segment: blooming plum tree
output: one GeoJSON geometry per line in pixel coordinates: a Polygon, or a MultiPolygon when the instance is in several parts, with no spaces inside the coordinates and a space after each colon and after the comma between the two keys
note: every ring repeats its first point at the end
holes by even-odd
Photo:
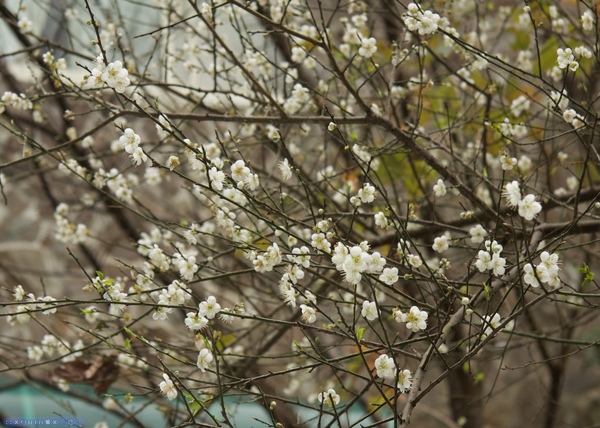
{"type": "MultiPolygon", "coordinates": [[[[1,323],[0,374],[25,375],[68,392],[72,382],[91,382],[99,394],[111,394],[124,414],[131,399],[159,400],[167,425],[235,426],[225,409],[227,395],[261,404],[267,416],[257,417],[264,426],[432,426],[443,420],[449,426],[510,426],[508,421],[547,427],[592,425],[597,408],[574,399],[591,390],[600,373],[599,359],[587,351],[597,345],[598,237],[600,230],[600,156],[598,152],[598,9],[590,2],[426,2],[359,0],[333,3],[302,0],[178,0],[57,2],[37,15],[34,0],[1,2],[0,101],[0,187],[3,196],[0,277],[1,323]],[[61,26],[61,35],[44,30],[53,19],[61,26]],[[584,377],[571,369],[584,363],[590,367],[584,377]],[[535,374],[537,384],[519,381],[535,374]]],[[[125,418],[144,426],[133,411],[125,418]]]]}

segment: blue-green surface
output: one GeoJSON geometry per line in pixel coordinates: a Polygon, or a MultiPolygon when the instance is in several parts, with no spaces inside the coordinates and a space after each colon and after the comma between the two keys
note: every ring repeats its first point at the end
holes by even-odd
{"type": "MultiPolygon", "coordinates": [[[[4,420],[2,422],[7,426],[93,426],[98,422],[106,422],[109,427],[117,426],[121,423],[122,418],[98,405],[86,400],[51,389],[35,383],[21,383],[11,388],[0,390],[0,412],[4,420]]],[[[165,419],[153,404],[147,407],[135,417],[147,427],[166,426],[157,422],[165,419]]],[[[93,400],[99,400],[90,387],[72,385],[71,390],[75,393],[93,400]]],[[[134,398],[133,402],[125,407],[131,412],[136,410],[144,405],[143,401],[134,398]]],[[[126,422],[122,427],[132,427],[137,426],[126,422]]]]}
{"type": "MultiPolygon", "coordinates": [[[[139,425],[128,422],[118,415],[91,401],[101,401],[89,386],[71,385],[71,391],[79,397],[57,391],[41,384],[23,382],[16,384],[0,380],[0,413],[4,420],[0,420],[5,426],[75,426],[92,427],[99,422],[106,422],[109,427],[137,427],[142,426],[150,428],[171,427],[172,423],[166,420],[157,403],[152,403],[141,397],[134,397],[132,402],[124,406],[128,413],[134,413],[139,425]]],[[[222,412],[224,407],[229,421],[234,428],[264,428],[272,425],[272,420],[266,408],[250,396],[225,397],[222,405],[220,401],[213,402],[207,410],[198,414],[197,421],[212,426],[224,426],[222,412]]],[[[319,411],[301,406],[293,406],[300,419],[308,427],[326,426],[332,420],[331,416],[323,415],[319,419],[319,411]]],[[[334,422],[332,426],[354,426],[364,415],[364,411],[358,405],[343,415],[338,422],[334,422]]],[[[355,426],[367,426],[375,423],[370,417],[355,426]]],[[[183,406],[183,397],[169,404],[183,406]]],[[[124,403],[122,397],[117,397],[118,403],[124,403]]]]}

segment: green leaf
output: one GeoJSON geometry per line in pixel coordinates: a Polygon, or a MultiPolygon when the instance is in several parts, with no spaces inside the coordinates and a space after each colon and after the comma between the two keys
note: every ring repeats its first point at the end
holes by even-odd
{"type": "Polygon", "coordinates": [[[579,271],[585,275],[585,276],[582,283],[582,287],[584,287],[594,280],[595,274],[591,271],[590,270],[589,266],[585,263],[584,262],[583,267],[579,268],[579,271]]]}
{"type": "Polygon", "coordinates": [[[185,397],[188,404],[189,409],[192,410],[194,417],[202,408],[202,407],[199,401],[191,394],[184,392],[183,395],[185,397]]]}
{"type": "Polygon", "coordinates": [[[362,338],[365,328],[359,328],[356,332],[356,337],[358,342],[360,342],[362,338]]]}
{"type": "Polygon", "coordinates": [[[99,271],[96,271],[97,277],[101,280],[103,280],[105,276],[104,276],[103,272],[99,271]]]}
{"type": "Polygon", "coordinates": [[[484,293],[485,291],[486,300],[489,301],[491,296],[490,295],[490,289],[486,283],[483,283],[484,293]]]}

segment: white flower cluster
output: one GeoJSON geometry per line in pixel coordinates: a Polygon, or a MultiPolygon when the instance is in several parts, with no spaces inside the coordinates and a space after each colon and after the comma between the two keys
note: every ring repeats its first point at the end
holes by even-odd
{"type": "Polygon", "coordinates": [[[486,236],[487,238],[488,233],[484,227],[480,224],[477,224],[477,225],[471,228],[470,227],[469,233],[471,237],[471,242],[476,243],[482,243],[484,240],[486,236]]]}
{"type": "Polygon", "coordinates": [[[411,330],[414,332],[418,332],[427,328],[428,312],[420,310],[417,306],[412,306],[408,312],[404,312],[400,309],[398,309],[393,312],[396,322],[401,323],[406,323],[406,328],[411,330]]]}
{"type": "Polygon", "coordinates": [[[411,248],[410,242],[400,238],[399,243],[398,241],[397,247],[396,256],[411,267],[417,269],[419,268],[424,264],[420,256],[409,252],[410,246],[411,248]]]}
{"type": "Polygon", "coordinates": [[[216,300],[215,296],[209,296],[205,301],[200,302],[197,312],[189,312],[186,317],[185,322],[187,328],[193,331],[203,330],[208,324],[210,320],[214,318],[223,311],[220,304],[216,300]]]}
{"type": "Polygon", "coordinates": [[[52,51],[48,51],[42,55],[42,60],[48,67],[52,72],[57,72],[60,70],[65,70],[67,66],[66,60],[63,58],[56,60],[52,51]]]}
{"type": "Polygon", "coordinates": [[[595,14],[591,14],[593,13],[589,10],[586,10],[582,15],[581,17],[582,27],[584,31],[588,31],[588,32],[593,30],[595,22],[595,14]]]}
{"type": "Polygon", "coordinates": [[[366,164],[370,164],[371,170],[377,170],[380,165],[380,160],[377,158],[373,158],[366,148],[357,144],[352,145],[352,151],[357,157],[360,160],[366,164]]]}
{"type": "Polygon", "coordinates": [[[96,63],[96,67],[92,69],[92,74],[87,79],[85,86],[88,89],[98,88],[103,86],[105,84],[119,93],[123,93],[127,87],[131,84],[128,71],[123,65],[121,61],[112,62],[105,66],[102,56],[98,56],[95,62],[96,63]]]}
{"type": "Polygon", "coordinates": [[[321,232],[319,233],[312,234],[311,239],[311,246],[316,249],[328,254],[331,253],[331,244],[328,240],[327,235],[321,232]]]}
{"type": "Polygon", "coordinates": [[[518,215],[529,221],[533,220],[542,209],[542,205],[535,200],[535,195],[529,194],[522,198],[519,184],[516,180],[506,184],[503,193],[509,207],[514,208],[518,207],[518,215]]]}
{"type": "Polygon", "coordinates": [[[320,403],[328,405],[329,407],[333,407],[338,404],[339,404],[340,400],[340,396],[337,394],[335,390],[330,388],[325,392],[320,392],[317,397],[317,398],[320,403]]]}
{"type": "Polygon", "coordinates": [[[518,162],[517,158],[513,157],[511,157],[506,153],[504,153],[500,155],[500,163],[504,171],[512,170],[514,167],[518,162]]]}
{"type": "Polygon", "coordinates": [[[246,69],[250,72],[256,76],[260,77],[265,76],[269,76],[272,71],[272,66],[264,55],[258,51],[246,50],[243,57],[243,63],[246,69]]]}
{"type": "Polygon", "coordinates": [[[57,312],[56,304],[52,303],[57,301],[56,299],[50,296],[38,297],[37,299],[34,294],[30,293],[26,295],[21,285],[17,285],[14,289],[14,298],[16,302],[22,302],[27,296],[28,302],[17,305],[14,314],[7,315],[6,321],[12,326],[19,324],[26,324],[31,318],[34,311],[42,311],[43,315],[53,314],[57,312]]]}
{"type": "Polygon", "coordinates": [[[377,51],[376,39],[373,37],[368,38],[363,38],[360,40],[361,46],[358,51],[358,54],[362,57],[367,58],[371,58],[373,54],[377,51]]]}
{"type": "Polygon", "coordinates": [[[309,109],[312,105],[312,101],[309,90],[305,87],[298,83],[294,85],[294,86],[290,96],[284,103],[283,106],[284,111],[289,115],[292,115],[305,110],[309,109]]]}
{"type": "Polygon", "coordinates": [[[524,95],[520,95],[511,102],[510,108],[511,114],[515,117],[520,117],[523,113],[528,112],[531,106],[531,100],[524,95]]]}
{"type": "MultiPolygon", "coordinates": [[[[339,241],[333,250],[332,262],[336,265],[336,269],[343,274],[346,281],[351,284],[357,284],[361,281],[363,273],[376,274],[381,274],[386,263],[386,259],[377,251],[369,255],[369,244],[365,240],[361,244],[349,248],[339,241]]],[[[389,282],[392,278],[388,278],[391,272],[386,272],[381,279],[382,281],[386,280],[389,282]]]]}
{"type": "Polygon", "coordinates": [[[232,179],[236,184],[238,189],[245,189],[254,190],[258,187],[259,183],[259,179],[257,174],[253,174],[249,167],[248,168],[243,160],[238,160],[232,164],[230,170],[230,174],[232,179]]]}
{"type": "Polygon", "coordinates": [[[376,190],[374,186],[368,183],[364,183],[363,188],[359,189],[357,195],[350,198],[350,203],[356,207],[357,207],[363,204],[367,204],[371,203],[375,200],[376,190]]]}
{"type": "Polygon", "coordinates": [[[433,186],[433,190],[436,197],[442,197],[446,195],[447,191],[447,189],[443,180],[442,179],[438,179],[436,184],[433,186]]]}
{"type": "Polygon", "coordinates": [[[203,372],[205,372],[208,367],[209,369],[211,364],[214,359],[214,357],[212,353],[209,349],[205,348],[200,350],[197,360],[197,367],[203,372]]]}
{"type": "Polygon", "coordinates": [[[566,109],[563,113],[563,118],[567,123],[572,125],[574,128],[578,128],[584,125],[583,119],[584,119],[582,115],[578,114],[574,109],[566,109]]]}
{"type": "Polygon", "coordinates": [[[185,256],[180,253],[176,253],[173,258],[172,263],[174,265],[178,268],[181,279],[187,281],[192,281],[194,274],[199,270],[199,266],[196,263],[196,258],[194,254],[192,254],[185,256]]]}
{"type": "Polygon", "coordinates": [[[412,386],[412,373],[408,370],[397,370],[394,360],[386,354],[382,354],[376,359],[375,363],[376,375],[383,379],[397,379],[397,388],[400,393],[404,393],[410,390],[412,386]]]}
{"type": "Polygon", "coordinates": [[[408,13],[403,18],[404,23],[410,32],[416,32],[420,35],[427,35],[435,33],[441,25],[443,28],[443,20],[439,15],[428,10],[423,11],[420,6],[414,3],[411,3],[407,5],[408,13]]]}
{"type": "Polygon", "coordinates": [[[308,324],[313,324],[316,320],[316,309],[312,306],[304,304],[300,304],[301,313],[301,317],[302,321],[308,324]]]}
{"type": "Polygon", "coordinates": [[[50,334],[46,334],[39,345],[35,345],[27,348],[27,354],[29,359],[35,361],[41,361],[44,355],[51,357],[58,356],[62,362],[68,362],[73,361],[82,355],[81,349],[85,347],[80,338],[72,347],[68,341],[64,339],[60,339],[55,336],[50,334]]]}
{"type": "Polygon", "coordinates": [[[282,256],[279,248],[277,244],[273,243],[264,253],[256,255],[252,261],[256,272],[267,272],[272,271],[274,267],[282,262],[282,256]]]}
{"type": "Polygon", "coordinates": [[[141,140],[140,136],[134,132],[131,128],[125,128],[123,135],[119,139],[119,143],[124,147],[125,152],[129,154],[131,158],[133,163],[138,166],[148,160],[148,157],[140,146],[141,140]]]}
{"type": "Polygon", "coordinates": [[[23,16],[18,20],[17,25],[22,32],[25,33],[29,33],[32,31],[33,25],[32,21],[26,16],[23,16]]]}
{"type": "Polygon", "coordinates": [[[106,182],[108,187],[114,194],[119,200],[129,204],[133,203],[133,190],[139,183],[139,177],[134,174],[129,174],[126,176],[119,174],[116,169],[111,169],[108,174],[117,173],[106,182]]]}
{"type": "Polygon", "coordinates": [[[199,304],[199,309],[198,314],[209,319],[213,319],[216,315],[220,313],[221,309],[221,305],[217,302],[215,296],[210,296],[204,301],[199,304]]]}
{"type": "Polygon", "coordinates": [[[448,233],[447,233],[443,235],[435,238],[432,247],[433,250],[439,253],[442,253],[448,250],[451,237],[452,236],[448,233]]]}
{"type": "Polygon", "coordinates": [[[389,357],[387,354],[382,354],[376,359],[374,364],[376,371],[376,375],[384,379],[390,379],[396,377],[396,367],[394,359],[389,357]]]}
{"type": "Polygon", "coordinates": [[[62,203],[56,207],[54,214],[54,218],[56,222],[55,237],[58,240],[66,244],[76,244],[84,242],[89,234],[89,230],[85,224],[80,223],[76,225],[68,221],[67,217],[69,213],[69,205],[62,203]]]}
{"type": "Polygon", "coordinates": [[[559,259],[557,254],[551,254],[547,251],[541,252],[540,259],[541,263],[536,266],[529,263],[523,266],[523,273],[524,271],[523,279],[525,283],[533,287],[539,287],[540,281],[554,288],[557,288],[561,286],[561,282],[558,276],[559,269],[559,259]]]}
{"type": "Polygon", "coordinates": [[[498,129],[502,135],[508,138],[519,139],[524,138],[527,134],[527,129],[524,125],[519,123],[515,124],[516,123],[511,123],[509,119],[505,117],[504,121],[498,124],[498,129]]]}
{"type": "Polygon", "coordinates": [[[503,249],[503,247],[495,241],[485,240],[485,246],[486,250],[480,250],[478,253],[475,265],[480,272],[491,271],[493,275],[500,276],[505,274],[506,259],[500,256],[503,249]]]}
{"type": "Polygon", "coordinates": [[[185,284],[175,279],[171,284],[157,292],[152,293],[153,297],[158,300],[158,305],[155,309],[152,316],[155,321],[162,321],[168,319],[168,315],[172,312],[172,307],[182,305],[191,298],[191,293],[185,284]]]}
{"type": "Polygon", "coordinates": [[[390,221],[386,216],[384,212],[380,211],[374,215],[374,220],[375,226],[376,226],[384,230],[392,229],[393,227],[392,223],[390,221]]]}
{"type": "Polygon", "coordinates": [[[571,71],[575,71],[579,68],[579,63],[575,59],[575,57],[571,48],[561,49],[563,48],[557,48],[557,61],[559,69],[564,69],[568,67],[571,71]]]}
{"type": "MultiPolygon", "coordinates": [[[[302,268],[306,268],[310,267],[310,250],[305,245],[300,248],[296,247],[292,249],[292,253],[286,256],[291,263],[287,265],[284,273],[279,283],[279,289],[285,303],[292,307],[296,307],[296,291],[293,286],[300,280],[304,278],[305,274],[302,268]]],[[[300,306],[302,311],[302,317],[304,322],[309,323],[316,321],[316,310],[308,304],[316,305],[316,296],[306,290],[305,293],[307,303],[300,306]]]]}
{"type": "Polygon", "coordinates": [[[363,303],[362,307],[361,314],[364,318],[370,321],[372,321],[378,318],[379,317],[379,313],[376,302],[375,301],[371,302],[367,300],[366,299],[363,303]]]}
{"type": "Polygon", "coordinates": [[[164,381],[162,381],[159,385],[160,392],[167,397],[169,401],[173,400],[178,396],[178,391],[173,382],[167,374],[163,372],[163,377],[164,381]]]}
{"type": "Polygon", "coordinates": [[[102,295],[102,297],[106,302],[110,303],[109,312],[112,315],[119,315],[124,311],[126,303],[128,303],[129,299],[127,293],[123,292],[123,287],[121,283],[112,278],[109,278],[99,274],[92,281],[92,285],[95,290],[102,295]]]}
{"type": "MultiPolygon", "coordinates": [[[[482,339],[484,339],[488,336],[493,333],[493,331],[497,329],[502,322],[502,318],[501,318],[500,314],[496,313],[495,314],[482,317],[482,339]]],[[[510,320],[505,326],[503,330],[511,331],[514,326],[514,322],[510,320]]]]}
{"type": "Polygon", "coordinates": [[[0,99],[0,114],[2,114],[7,106],[14,107],[23,110],[32,110],[33,106],[32,102],[27,98],[25,94],[17,94],[9,91],[5,91],[0,99]]]}

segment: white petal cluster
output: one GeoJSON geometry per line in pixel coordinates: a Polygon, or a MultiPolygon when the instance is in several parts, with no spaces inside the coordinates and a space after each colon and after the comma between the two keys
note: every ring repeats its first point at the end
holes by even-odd
{"type": "Polygon", "coordinates": [[[568,67],[571,71],[576,71],[580,64],[575,60],[575,57],[571,48],[561,49],[563,48],[557,48],[557,61],[559,69],[564,69],[568,67]]]}
{"type": "Polygon", "coordinates": [[[518,204],[518,214],[525,219],[530,221],[533,220],[542,209],[542,205],[535,200],[535,196],[532,194],[527,194],[518,204]]]}
{"type": "Polygon", "coordinates": [[[45,334],[39,345],[31,346],[27,348],[27,354],[29,359],[36,361],[40,361],[45,355],[49,357],[55,357],[56,354],[63,362],[67,362],[75,360],[82,353],[78,352],[72,352],[72,350],[80,349],[84,346],[82,341],[78,340],[72,347],[67,340],[58,338],[51,334],[45,334]]]}
{"type": "Polygon", "coordinates": [[[270,246],[269,246],[265,252],[256,256],[253,261],[254,268],[256,272],[268,272],[272,271],[274,267],[282,262],[282,256],[279,249],[278,245],[274,243],[270,246]]]}
{"type": "Polygon", "coordinates": [[[358,51],[358,54],[362,57],[367,58],[371,58],[373,54],[377,51],[377,47],[376,44],[377,42],[375,38],[371,37],[369,38],[363,38],[361,41],[361,46],[358,51]]]}
{"type": "Polygon", "coordinates": [[[177,396],[178,392],[172,381],[169,376],[165,373],[163,373],[163,377],[164,381],[162,381],[159,385],[160,390],[161,394],[165,395],[168,399],[170,401],[174,400],[177,396]]]}
{"type": "Polygon", "coordinates": [[[516,98],[511,102],[510,109],[511,113],[514,117],[518,117],[529,110],[531,105],[531,100],[524,95],[520,95],[520,96],[516,98]]]}
{"type": "Polygon", "coordinates": [[[290,179],[292,177],[293,173],[292,167],[289,162],[287,158],[284,159],[284,160],[278,163],[278,168],[282,178],[282,180],[286,181],[290,179]]]}
{"type": "Polygon", "coordinates": [[[445,234],[443,235],[435,238],[432,247],[433,250],[439,253],[442,253],[449,249],[450,234],[445,234]]]}
{"type": "Polygon", "coordinates": [[[442,179],[438,179],[437,183],[433,186],[433,190],[436,197],[442,197],[446,195],[447,191],[444,181],[442,179]]]}
{"type": "Polygon", "coordinates": [[[311,235],[311,246],[316,249],[324,252],[328,254],[331,253],[331,243],[329,242],[325,233],[316,233],[311,235]]]}
{"type": "Polygon", "coordinates": [[[428,313],[419,309],[418,307],[412,306],[408,312],[404,312],[399,309],[394,311],[394,315],[396,322],[401,323],[406,323],[406,328],[412,330],[413,332],[417,332],[421,330],[425,330],[427,326],[428,313]]]}
{"type": "Polygon", "coordinates": [[[56,222],[55,237],[58,241],[68,244],[84,243],[90,232],[86,225],[81,223],[77,224],[72,223],[68,220],[67,216],[69,212],[68,204],[62,203],[56,207],[54,214],[54,218],[56,222]]]}
{"type": "Polygon", "coordinates": [[[377,376],[386,379],[390,379],[395,378],[396,374],[396,366],[394,360],[386,354],[381,354],[375,361],[375,367],[377,376]]]}
{"type": "Polygon", "coordinates": [[[14,326],[18,324],[26,324],[34,316],[35,312],[42,310],[42,315],[47,315],[56,313],[57,307],[55,303],[56,299],[50,296],[36,297],[32,292],[26,295],[21,285],[15,287],[14,292],[15,302],[23,301],[26,296],[28,300],[16,306],[16,308],[12,314],[7,315],[6,319],[10,326],[14,326]]]}
{"type": "Polygon", "coordinates": [[[501,134],[507,138],[518,139],[523,138],[527,136],[528,130],[523,124],[519,123],[511,123],[509,119],[505,118],[502,122],[498,124],[498,128],[501,134]]]}
{"type": "Polygon", "coordinates": [[[33,106],[32,102],[27,98],[25,94],[17,94],[9,91],[5,91],[0,99],[0,114],[3,112],[5,107],[8,106],[14,107],[23,110],[32,110],[33,106]]]}
{"type": "Polygon", "coordinates": [[[380,162],[378,158],[373,158],[366,147],[356,144],[352,145],[352,151],[357,157],[359,159],[366,164],[369,164],[372,170],[376,170],[380,167],[380,162]]]}
{"type": "Polygon", "coordinates": [[[364,318],[370,321],[372,321],[378,318],[379,316],[379,311],[378,311],[376,302],[371,302],[367,300],[366,299],[363,303],[362,307],[361,314],[364,318]]]}
{"type": "Polygon", "coordinates": [[[503,249],[502,245],[498,244],[495,240],[493,241],[487,240],[485,243],[486,250],[481,250],[479,251],[475,265],[480,272],[490,271],[493,275],[500,276],[505,274],[506,259],[500,256],[503,249]]]}
{"type": "Polygon", "coordinates": [[[198,313],[199,315],[208,319],[213,319],[221,310],[221,306],[216,300],[215,296],[210,296],[204,301],[199,304],[199,309],[198,313]]]}
{"type": "MultiPolygon", "coordinates": [[[[243,160],[238,160],[232,164],[230,168],[230,174],[232,179],[236,184],[238,189],[245,189],[254,190],[258,187],[259,181],[257,174],[253,174],[249,167],[248,168],[243,160]]],[[[214,162],[214,158],[210,160],[214,162]]]]}
{"type": "Polygon", "coordinates": [[[592,31],[594,27],[595,21],[594,14],[590,10],[586,10],[582,15],[581,17],[582,27],[584,31],[592,31]]]}
{"type": "Polygon", "coordinates": [[[405,369],[403,370],[399,370],[398,375],[398,380],[397,385],[398,391],[401,393],[409,392],[412,386],[412,374],[410,370],[405,369]]]}
{"type": "Polygon", "coordinates": [[[529,194],[521,198],[521,193],[519,184],[516,180],[506,184],[502,194],[506,201],[508,206],[512,208],[518,208],[518,214],[526,220],[533,220],[542,209],[542,205],[536,201],[535,195],[529,194]]]}
{"type": "Polygon", "coordinates": [[[363,204],[367,204],[372,203],[375,199],[376,190],[374,186],[368,183],[365,183],[362,188],[358,190],[357,196],[351,197],[350,201],[353,205],[357,207],[363,204]]]}
{"type": "Polygon", "coordinates": [[[205,348],[201,350],[200,351],[197,360],[197,367],[203,372],[205,372],[210,366],[214,358],[213,354],[211,353],[209,349],[205,348]]]}
{"type": "Polygon", "coordinates": [[[358,284],[362,278],[362,274],[367,273],[378,274],[382,272],[387,260],[377,252],[369,255],[368,248],[368,244],[364,242],[358,245],[349,248],[340,242],[338,242],[333,250],[332,262],[336,265],[336,269],[344,275],[345,280],[351,284],[358,284]]]}
{"type": "Polygon", "coordinates": [[[394,267],[390,268],[384,268],[383,273],[379,276],[379,280],[390,286],[394,284],[398,281],[399,278],[398,273],[398,268],[394,267]]]}
{"type": "Polygon", "coordinates": [[[582,115],[578,114],[574,109],[566,109],[563,113],[563,118],[567,123],[572,125],[573,127],[578,128],[584,125],[583,119],[584,119],[582,115]]]}
{"type": "Polygon", "coordinates": [[[441,18],[439,15],[428,10],[423,11],[420,6],[414,3],[411,3],[407,6],[408,12],[403,18],[404,23],[410,32],[416,32],[420,35],[428,35],[436,32],[441,24],[441,18]]]}
{"type": "Polygon", "coordinates": [[[197,312],[189,312],[186,317],[185,322],[186,327],[191,330],[194,331],[202,330],[208,325],[209,321],[207,318],[201,315],[197,312]]]}
{"type": "Polygon", "coordinates": [[[92,70],[92,74],[87,78],[86,88],[96,88],[101,87],[105,84],[119,93],[123,93],[127,87],[131,84],[129,77],[128,70],[124,68],[121,61],[116,61],[104,66],[103,58],[101,56],[96,59],[97,66],[92,70]]]}
{"type": "Polygon", "coordinates": [[[477,224],[477,225],[473,227],[469,230],[469,234],[471,235],[471,242],[476,243],[482,243],[484,240],[486,236],[487,238],[488,233],[484,227],[480,224],[477,224]]]}
{"type": "MultiPolygon", "coordinates": [[[[492,315],[487,315],[482,318],[482,340],[494,332],[499,326],[502,322],[502,318],[501,318],[500,314],[496,313],[492,315]]],[[[504,330],[511,331],[515,323],[511,321],[505,325],[504,330]]]]}
{"type": "Polygon", "coordinates": [[[300,307],[302,314],[301,313],[301,318],[304,323],[310,324],[315,322],[316,320],[316,309],[311,306],[303,304],[301,304],[300,307]]]}
{"type": "Polygon", "coordinates": [[[337,394],[335,390],[330,388],[325,392],[320,392],[317,397],[317,398],[320,403],[328,405],[329,407],[333,407],[338,404],[339,404],[340,400],[340,396],[337,394]]]}
{"type": "Polygon", "coordinates": [[[557,288],[561,286],[561,282],[558,276],[559,270],[559,258],[557,254],[552,254],[546,251],[545,251],[540,254],[540,263],[536,266],[528,263],[523,266],[523,279],[526,284],[535,287],[539,287],[541,282],[546,284],[553,288],[557,288]]]}
{"type": "Polygon", "coordinates": [[[513,157],[510,157],[510,156],[506,154],[502,154],[500,157],[500,163],[504,171],[512,170],[517,163],[518,162],[517,158],[513,157]]]}

